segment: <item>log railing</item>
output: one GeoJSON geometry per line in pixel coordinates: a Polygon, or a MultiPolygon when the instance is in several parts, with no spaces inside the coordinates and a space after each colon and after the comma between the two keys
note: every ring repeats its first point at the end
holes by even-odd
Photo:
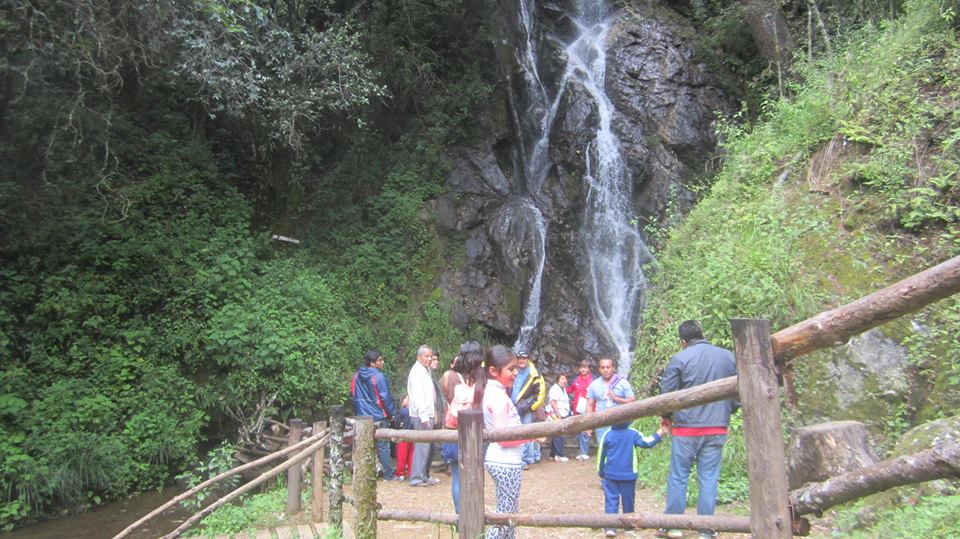
{"type": "MultiPolygon", "coordinates": [[[[750,532],[755,539],[778,539],[806,533],[806,521],[790,516],[813,512],[886,488],[960,474],[960,449],[955,445],[922,453],[911,459],[894,459],[789,493],[786,486],[784,449],[780,429],[778,371],[793,359],[816,350],[841,344],[851,337],[960,291],[960,257],[956,257],[875,293],[772,334],[765,320],[731,320],[740,374],[696,387],[628,403],[600,412],[554,421],[483,431],[482,412],[471,410],[461,412],[459,430],[421,431],[373,428],[371,418],[357,418],[354,439],[354,503],[357,515],[368,523],[357,527],[357,538],[376,538],[376,526],[369,522],[374,514],[380,520],[423,521],[457,525],[461,537],[480,537],[486,524],[505,524],[539,527],[612,527],[710,529],[728,532],[750,532]],[[649,514],[609,515],[544,515],[484,513],[483,508],[483,444],[488,442],[567,435],[739,396],[743,407],[751,506],[751,517],[649,514]],[[374,439],[428,443],[459,443],[462,490],[460,515],[422,511],[398,511],[377,506],[374,439]],[[882,474],[869,491],[864,487],[863,474],[882,474]]],[[[228,476],[293,453],[289,459],[187,520],[163,539],[175,537],[206,514],[310,456],[314,455],[314,511],[319,518],[323,492],[317,470],[323,470],[323,447],[329,444],[330,478],[328,520],[333,527],[342,527],[343,430],[344,424],[342,408],[334,407],[330,428],[280,451],[211,479],[155,510],[114,537],[121,539],[149,519],[192,494],[228,476]]],[[[290,478],[299,484],[296,472],[290,478]]]]}
{"type": "MultiPolygon", "coordinates": [[[[378,519],[457,523],[461,538],[482,535],[484,524],[509,523],[522,526],[676,528],[742,532],[749,531],[754,539],[776,539],[806,534],[809,526],[805,520],[790,515],[814,512],[882,489],[865,490],[858,476],[836,478],[844,483],[830,498],[820,485],[792,493],[787,490],[784,447],[780,429],[780,390],[777,379],[780,369],[796,358],[822,348],[844,344],[849,338],[895,318],[901,317],[960,291],[960,256],[853,302],[818,315],[771,335],[767,320],[731,320],[740,374],[692,388],[617,406],[601,412],[554,421],[483,431],[472,443],[565,435],[644,417],[659,415],[690,407],[739,396],[743,407],[751,506],[751,517],[665,515],[661,514],[605,515],[542,515],[481,513],[483,485],[482,460],[465,449],[464,427],[477,420],[478,411],[461,412],[460,432],[378,429],[375,438],[434,443],[459,441],[461,445],[461,514],[380,509],[378,519]],[[465,498],[480,495],[480,509],[465,504],[465,498]],[[465,480],[470,471],[476,479],[465,480]]],[[[921,455],[924,459],[901,459],[876,465],[879,474],[891,471],[885,484],[894,486],[957,474],[960,469],[957,447],[921,455]],[[912,479],[905,470],[917,471],[910,463],[933,461],[912,479]]]]}

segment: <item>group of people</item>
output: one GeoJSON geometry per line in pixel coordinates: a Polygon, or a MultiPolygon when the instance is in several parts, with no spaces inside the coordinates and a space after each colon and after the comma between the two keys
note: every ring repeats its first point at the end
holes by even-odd
{"type": "MultiPolygon", "coordinates": [[[[356,414],[372,416],[378,428],[390,426],[418,430],[456,427],[460,410],[481,409],[486,430],[531,423],[537,419],[558,420],[574,415],[598,412],[637,400],[629,381],[617,371],[614,359],[603,358],[598,361],[599,376],[593,377],[590,361],[581,361],[578,374],[571,382],[567,373],[559,372],[548,392],[545,379],[528,355],[500,345],[485,348],[475,341],[466,341],[439,381],[434,375],[440,360],[431,346],[421,346],[407,378],[407,394],[399,408],[393,400],[383,371],[384,359],[378,350],[368,351],[350,386],[356,414]]],[[[637,451],[657,445],[669,432],[672,436],[665,514],[683,514],[686,507],[686,492],[692,468],[696,465],[699,486],[698,515],[714,514],[722,454],[731,414],[737,410],[738,402],[726,400],[686,409],[661,418],[658,430],[648,437],[624,423],[579,433],[577,460],[590,460],[590,437],[597,435],[597,468],[604,494],[606,513],[633,513],[637,474],[637,451]]],[[[736,374],[734,354],[705,340],[700,323],[688,319],[677,328],[681,349],[665,367],[660,384],[661,393],[685,389],[736,374]]],[[[493,442],[486,446],[484,464],[495,485],[497,513],[518,513],[522,470],[541,459],[540,445],[546,439],[493,442]]],[[[395,468],[388,440],[378,440],[376,449],[384,480],[407,480],[410,487],[429,487],[440,482],[429,474],[433,447],[428,443],[398,443],[395,468]]],[[[460,482],[457,444],[443,444],[440,456],[450,464],[453,504],[459,514],[460,482]]],[[[551,439],[551,458],[566,463],[562,436],[551,439]]],[[[491,526],[488,538],[514,538],[513,526],[491,526]]],[[[657,530],[660,537],[683,537],[680,530],[657,530]]],[[[699,530],[700,538],[716,537],[714,530],[699,530]]],[[[616,530],[604,530],[606,537],[616,537],[616,530]]]]}

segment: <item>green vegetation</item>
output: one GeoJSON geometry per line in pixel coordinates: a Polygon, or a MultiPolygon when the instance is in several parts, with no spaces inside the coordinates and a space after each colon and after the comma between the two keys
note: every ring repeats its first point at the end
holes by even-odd
{"type": "Polygon", "coordinates": [[[202,521],[202,528],[198,530],[199,535],[211,538],[220,535],[254,531],[279,526],[285,524],[285,514],[287,499],[287,493],[284,485],[279,483],[272,489],[263,493],[246,496],[242,501],[242,505],[226,505],[220,508],[202,521]]]}
{"type": "MultiPolygon", "coordinates": [[[[275,527],[289,526],[291,522],[286,517],[287,491],[284,481],[279,477],[271,490],[258,494],[249,494],[242,496],[238,504],[228,504],[216,510],[203,520],[196,536],[212,538],[218,536],[253,532],[275,527]]],[[[326,534],[323,539],[343,539],[342,533],[332,527],[326,529],[326,534]]],[[[308,507],[312,494],[309,489],[304,492],[303,506],[308,507]]]]}
{"type": "Polygon", "coordinates": [[[843,512],[838,518],[839,524],[838,531],[851,539],[895,539],[905,537],[960,537],[960,521],[956,518],[960,511],[960,495],[949,495],[947,496],[931,496],[923,499],[921,503],[891,509],[881,515],[869,530],[854,530],[855,520],[852,515],[854,509],[843,512]]]}
{"type": "MultiPolygon", "coordinates": [[[[893,21],[866,25],[847,34],[833,54],[796,66],[799,78],[785,98],[767,98],[757,119],[740,118],[721,127],[726,163],[701,201],[681,225],[669,230],[658,260],[631,375],[639,388],[645,388],[676,349],[676,326],[687,317],[701,319],[708,338],[730,348],[728,318],[760,317],[769,319],[775,331],[835,305],[854,299],[960,253],[960,201],[957,135],[960,125],[955,106],[960,99],[957,74],[956,2],[907,1],[903,16],[893,21]],[[832,161],[832,172],[815,187],[808,175],[809,164],[834,139],[850,149],[832,161]]],[[[957,320],[960,301],[952,297],[884,330],[901,338],[911,361],[923,375],[910,403],[894,403],[868,416],[887,439],[886,446],[917,422],[955,414],[960,390],[955,383],[960,357],[957,320]]],[[[956,501],[949,498],[887,515],[881,521],[882,534],[856,537],[900,537],[923,530],[936,536],[951,536],[956,501]],[[913,518],[923,518],[920,528],[897,527],[913,518]]],[[[730,499],[746,496],[742,448],[732,444],[725,455],[724,480],[730,499]]],[[[830,401],[820,392],[811,356],[797,366],[797,386],[800,402],[830,401]]],[[[650,451],[641,482],[661,486],[667,457],[650,451]]]]}
{"type": "Polygon", "coordinates": [[[432,291],[449,247],[436,238],[421,215],[424,201],[440,192],[447,169],[442,148],[467,137],[477,110],[491,96],[491,84],[477,64],[483,27],[468,20],[468,2],[365,2],[358,10],[319,1],[276,3],[250,0],[138,3],[85,0],[78,2],[22,2],[0,9],[0,38],[6,55],[0,74],[0,362],[0,528],[8,529],[40,517],[78,509],[165,484],[185,468],[201,475],[224,462],[197,457],[263,411],[281,419],[319,416],[323,407],[346,401],[349,376],[367,347],[380,347],[388,358],[388,374],[398,390],[417,345],[427,341],[448,354],[466,337],[451,325],[447,308],[432,291]],[[304,241],[295,248],[270,239],[274,233],[304,241]]]}

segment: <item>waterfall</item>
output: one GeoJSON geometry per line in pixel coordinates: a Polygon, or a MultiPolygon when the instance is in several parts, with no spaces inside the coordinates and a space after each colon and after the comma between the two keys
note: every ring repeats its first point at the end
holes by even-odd
{"type": "Polygon", "coordinates": [[[620,142],[612,129],[613,104],[605,92],[606,52],[604,47],[610,26],[603,3],[596,0],[579,0],[571,17],[578,29],[578,35],[566,48],[566,66],[553,97],[542,81],[538,68],[533,0],[519,0],[519,18],[524,39],[517,52],[517,59],[524,73],[524,95],[512,102],[520,130],[518,154],[526,197],[529,202],[522,205],[535,221],[539,219],[542,235],[532,240],[537,262],[523,316],[523,324],[514,348],[526,348],[531,334],[539,321],[542,274],[546,259],[546,225],[533,200],[553,166],[548,157],[549,135],[564,92],[570,82],[575,81],[584,88],[596,107],[599,117],[593,139],[583,151],[585,175],[583,179],[586,198],[581,245],[585,254],[587,293],[591,311],[616,355],[621,372],[628,373],[632,362],[631,346],[635,317],[647,282],[640,261],[653,259],[631,220],[632,178],[620,150],[620,142]]]}
{"type": "Polygon", "coordinates": [[[516,152],[519,163],[514,167],[521,175],[518,182],[523,192],[523,200],[516,211],[523,213],[538,233],[530,236],[531,257],[536,264],[531,277],[527,300],[524,306],[521,328],[513,349],[526,352],[532,334],[539,322],[543,272],[546,260],[547,224],[534,199],[539,192],[552,166],[548,155],[549,133],[558,108],[563,85],[552,100],[539,74],[533,13],[534,0],[519,0],[519,19],[523,36],[516,58],[523,71],[524,79],[523,95],[511,99],[517,124],[519,144],[516,152]]]}
{"type": "Polygon", "coordinates": [[[581,8],[577,22],[581,29],[580,37],[568,48],[568,61],[575,76],[591,97],[597,108],[599,118],[594,139],[585,152],[585,176],[586,200],[584,222],[583,245],[587,258],[589,299],[592,312],[603,329],[615,350],[621,372],[629,373],[632,361],[631,346],[638,303],[647,284],[640,262],[653,259],[632,221],[631,201],[633,180],[622,155],[620,141],[611,128],[613,105],[605,91],[606,57],[605,44],[610,25],[604,18],[598,2],[580,1],[581,8]]]}

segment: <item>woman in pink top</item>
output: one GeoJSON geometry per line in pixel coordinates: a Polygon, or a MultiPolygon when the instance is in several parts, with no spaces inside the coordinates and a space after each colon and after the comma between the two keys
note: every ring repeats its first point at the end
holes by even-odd
{"type": "MultiPolygon", "coordinates": [[[[521,425],[520,417],[509,393],[517,374],[517,360],[515,355],[508,347],[497,345],[487,349],[485,354],[486,386],[483,395],[482,407],[484,418],[484,429],[490,429],[521,425]]],[[[521,482],[523,444],[531,440],[513,440],[490,443],[485,454],[485,467],[493,479],[496,493],[496,501],[495,512],[500,513],[515,513],[519,511],[519,498],[521,482]]],[[[492,526],[485,537],[493,539],[511,539],[515,537],[515,528],[511,526],[492,526]]]]}

